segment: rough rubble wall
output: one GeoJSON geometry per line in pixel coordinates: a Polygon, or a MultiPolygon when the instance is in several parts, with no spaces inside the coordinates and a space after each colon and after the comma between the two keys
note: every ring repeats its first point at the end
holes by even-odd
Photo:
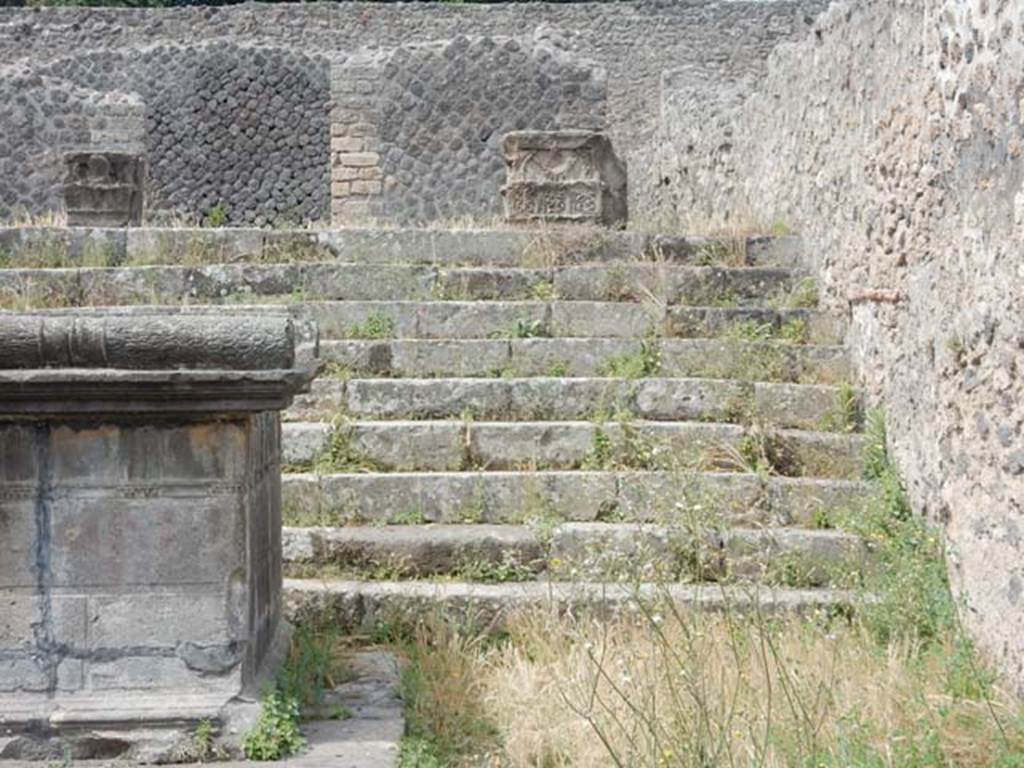
{"type": "Polygon", "coordinates": [[[67,82],[25,73],[11,74],[0,79],[0,171],[0,218],[11,218],[30,210],[38,214],[60,210],[62,206],[62,185],[66,172],[63,156],[64,151],[89,150],[140,151],[142,142],[144,106],[138,97],[115,93],[102,94],[77,87],[67,82]]]}
{"type": "Polygon", "coordinates": [[[803,232],[813,246],[832,307],[851,316],[851,344],[870,392],[887,410],[891,445],[916,509],[946,527],[953,583],[964,602],[966,623],[1024,692],[1024,297],[1024,143],[1024,9],[1006,0],[845,0],[834,3],[805,41],[781,47],[771,59],[766,87],[735,110],[724,131],[706,141],[733,145],[725,162],[694,163],[681,145],[675,157],[689,172],[692,196],[711,195],[712,207],[765,222],[780,220],[803,232]]]}
{"type": "Polygon", "coordinates": [[[125,91],[139,94],[146,103],[145,146],[148,168],[148,205],[151,209],[203,216],[216,208],[225,211],[228,224],[298,223],[325,218],[328,208],[329,89],[327,60],[288,50],[219,44],[194,46],[159,45],[136,51],[99,49],[61,57],[36,66],[36,71],[96,92],[125,91]]]}
{"type": "Polygon", "coordinates": [[[154,201],[160,208],[203,213],[220,206],[226,211],[227,221],[234,224],[295,223],[326,218],[328,208],[329,98],[327,62],[288,50],[213,46],[199,51],[181,50],[162,57],[166,67],[145,67],[148,81],[143,92],[151,106],[147,119],[147,144],[151,165],[150,175],[154,201]],[[170,68],[180,71],[184,62],[186,76],[168,77],[170,68]],[[176,83],[173,90],[163,90],[159,84],[168,81],[176,83]]]}
{"type": "Polygon", "coordinates": [[[437,44],[398,47],[380,65],[380,87],[376,94],[378,121],[377,147],[384,186],[376,214],[389,222],[408,223],[460,217],[498,215],[502,211],[500,189],[506,177],[500,139],[511,130],[603,129],[605,125],[606,84],[604,71],[543,41],[530,38],[462,36],[437,44]]]}
{"type": "MultiPolygon", "coordinates": [[[[545,38],[607,69],[608,122],[614,143],[630,169],[630,207],[638,223],[649,217],[660,194],[660,177],[652,170],[658,138],[655,131],[661,71],[669,65],[681,70],[708,102],[740,80],[762,74],[767,55],[779,41],[801,34],[825,4],[824,0],[638,0],[631,2],[580,4],[517,3],[496,5],[359,3],[253,4],[223,8],[141,9],[0,9],[0,62],[21,58],[37,61],[66,56],[68,50],[137,52],[158,45],[238,44],[287,48],[309,54],[344,55],[367,48],[386,48],[453,40],[459,36],[545,38]]],[[[704,121],[699,108],[686,116],[696,126],[704,121]]]]}

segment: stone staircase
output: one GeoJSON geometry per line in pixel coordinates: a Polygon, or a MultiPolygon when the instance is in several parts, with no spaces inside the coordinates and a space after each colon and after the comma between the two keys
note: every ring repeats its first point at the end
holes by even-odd
{"type": "Polygon", "coordinates": [[[60,304],[288,304],[319,322],[324,373],[285,416],[283,497],[286,598],[291,615],[360,630],[438,606],[495,622],[517,607],[551,603],[564,607],[625,605],[638,594],[665,594],[682,603],[716,608],[755,603],[767,610],[803,611],[844,606],[872,554],[865,542],[832,527],[837,512],[855,511],[872,493],[861,477],[858,398],[851,386],[839,323],[816,309],[815,286],[803,271],[800,242],[792,237],[721,241],[600,232],[335,231],[316,233],[128,230],[127,235],[93,234],[85,248],[106,248],[103,266],[72,269],[32,269],[9,258],[2,277],[19,302],[60,304]]]}
{"type": "Polygon", "coordinates": [[[326,372],[286,415],[284,477],[286,586],[291,613],[363,631],[438,607],[493,622],[519,607],[554,603],[564,608],[625,605],[639,594],[666,594],[683,603],[715,607],[756,602],[764,609],[815,610],[849,602],[847,588],[871,559],[864,541],[829,527],[835,511],[855,509],[871,495],[862,481],[856,394],[844,383],[849,375],[838,323],[815,309],[814,285],[801,273],[799,244],[790,238],[724,244],[661,237],[601,259],[566,253],[540,268],[491,263],[413,265],[397,262],[363,268],[341,301],[316,298],[303,306],[320,324],[326,372]]]}

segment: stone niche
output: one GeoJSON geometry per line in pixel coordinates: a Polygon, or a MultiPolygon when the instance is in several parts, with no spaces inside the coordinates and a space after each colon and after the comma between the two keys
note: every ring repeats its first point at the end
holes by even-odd
{"type": "Polygon", "coordinates": [[[503,143],[508,180],[502,190],[507,220],[512,223],[561,222],[593,223],[611,226],[624,226],[627,219],[627,180],[625,168],[614,154],[610,140],[601,133],[589,131],[558,131],[546,132],[523,131],[506,134],[503,143]]]}
{"type": "Polygon", "coordinates": [[[68,226],[120,227],[140,224],[142,219],[145,166],[142,156],[115,152],[85,152],[65,155],[67,173],[63,187],[68,226]]]}
{"type": "Polygon", "coordinates": [[[281,510],[279,413],[316,373],[316,326],[292,319],[284,310],[267,309],[230,314],[193,310],[0,313],[0,758],[54,758],[69,745],[72,758],[127,756],[144,761],[171,759],[197,723],[207,718],[223,727],[253,714],[253,703],[287,647],[287,625],[281,618],[281,510]]]}

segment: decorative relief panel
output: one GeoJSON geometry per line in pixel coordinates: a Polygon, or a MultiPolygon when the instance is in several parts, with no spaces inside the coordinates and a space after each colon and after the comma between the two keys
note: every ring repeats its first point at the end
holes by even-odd
{"type": "Polygon", "coordinates": [[[514,223],[526,223],[538,221],[595,223],[618,226],[624,225],[627,215],[625,170],[613,153],[610,141],[603,134],[589,131],[558,131],[554,132],[516,132],[506,135],[503,145],[506,160],[507,180],[502,190],[507,220],[514,223]]]}

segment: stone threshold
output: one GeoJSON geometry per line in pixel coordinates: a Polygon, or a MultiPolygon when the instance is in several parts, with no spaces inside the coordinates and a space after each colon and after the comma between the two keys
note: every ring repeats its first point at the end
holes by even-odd
{"type": "MultiPolygon", "coordinates": [[[[397,765],[401,738],[405,728],[404,708],[399,695],[399,662],[392,653],[376,650],[354,651],[348,660],[351,677],[324,696],[324,701],[311,716],[315,718],[303,722],[302,731],[307,741],[307,747],[299,754],[280,761],[259,762],[242,760],[175,764],[186,768],[214,765],[223,768],[236,768],[240,766],[287,766],[293,768],[393,768],[397,765]],[[332,719],[332,713],[345,713],[345,717],[332,719]]],[[[67,763],[51,759],[47,761],[0,760],[0,768],[39,768],[44,765],[67,764],[83,768],[123,768],[131,763],[130,759],[120,757],[106,760],[73,760],[67,763]]],[[[0,736],[0,754],[4,753],[5,739],[0,736]]]]}

